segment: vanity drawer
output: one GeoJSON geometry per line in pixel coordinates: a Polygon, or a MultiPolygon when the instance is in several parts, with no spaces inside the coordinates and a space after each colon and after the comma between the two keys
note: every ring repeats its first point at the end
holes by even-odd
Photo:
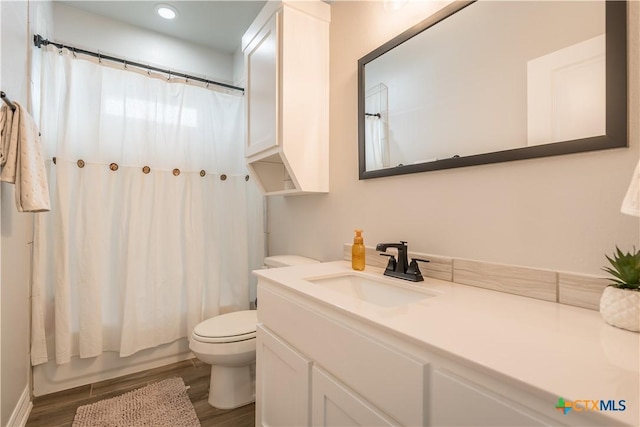
{"type": "Polygon", "coordinates": [[[425,411],[428,363],[411,357],[377,341],[374,337],[362,333],[331,318],[330,309],[313,310],[307,304],[303,305],[268,284],[262,286],[259,282],[258,291],[259,306],[258,317],[260,322],[318,365],[394,419],[403,425],[425,425],[427,419],[425,411]]]}

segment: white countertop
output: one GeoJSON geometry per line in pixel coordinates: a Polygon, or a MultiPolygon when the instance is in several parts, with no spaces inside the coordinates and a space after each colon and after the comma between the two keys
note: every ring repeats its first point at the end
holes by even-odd
{"type": "Polygon", "coordinates": [[[597,311],[554,303],[428,278],[416,284],[383,276],[383,269],[367,266],[363,275],[397,281],[403,284],[419,286],[435,292],[439,295],[399,307],[383,307],[365,302],[309,282],[306,278],[352,273],[350,261],[333,262],[255,271],[256,275],[310,298],[333,305],[337,309],[384,327],[388,331],[471,361],[478,365],[528,384],[551,395],[571,400],[626,400],[626,411],[601,413],[621,422],[637,426],[640,422],[640,334],[619,329],[606,324],[597,311]]]}

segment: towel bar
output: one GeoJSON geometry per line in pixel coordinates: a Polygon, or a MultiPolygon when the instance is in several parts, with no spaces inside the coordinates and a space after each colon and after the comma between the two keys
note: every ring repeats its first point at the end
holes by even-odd
{"type": "Polygon", "coordinates": [[[13,111],[17,110],[16,109],[16,106],[9,100],[4,91],[0,91],[0,97],[9,107],[13,111]]]}

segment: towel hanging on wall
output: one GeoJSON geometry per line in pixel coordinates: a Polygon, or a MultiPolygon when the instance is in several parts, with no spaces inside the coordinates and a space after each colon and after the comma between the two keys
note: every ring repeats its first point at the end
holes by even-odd
{"type": "Polygon", "coordinates": [[[16,108],[13,112],[7,105],[3,105],[0,110],[0,166],[2,170],[0,174],[0,181],[11,183],[15,184],[15,195],[18,212],[42,212],[50,210],[50,201],[46,170],[42,154],[38,129],[33,119],[18,102],[13,102],[16,108]]]}

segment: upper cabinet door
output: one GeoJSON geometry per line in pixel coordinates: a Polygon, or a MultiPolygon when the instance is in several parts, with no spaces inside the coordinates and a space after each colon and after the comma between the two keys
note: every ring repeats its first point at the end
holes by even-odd
{"type": "Polygon", "coordinates": [[[267,2],[245,34],[242,41],[246,72],[246,146],[245,155],[248,169],[263,192],[268,195],[292,195],[325,192],[329,190],[329,34],[330,5],[320,0],[299,1],[295,0],[274,1],[267,2]]]}
{"type": "Polygon", "coordinates": [[[279,131],[277,126],[279,101],[278,96],[279,91],[278,72],[278,30],[281,13],[277,12],[273,15],[245,50],[245,55],[247,78],[246,104],[247,108],[247,139],[246,156],[252,156],[279,144],[279,131]]]}

